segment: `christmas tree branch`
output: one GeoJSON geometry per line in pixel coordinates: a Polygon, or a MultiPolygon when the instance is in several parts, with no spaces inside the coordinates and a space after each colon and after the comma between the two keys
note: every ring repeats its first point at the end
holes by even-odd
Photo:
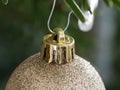
{"type": "MultiPolygon", "coordinates": [[[[77,17],[83,22],[85,22],[84,10],[85,11],[90,11],[90,13],[92,13],[91,10],[90,5],[90,1],[88,0],[83,0],[79,1],[81,2],[81,6],[80,8],[78,4],[77,6],[77,2],[76,4],[75,0],[65,0],[65,1],[72,10],[77,17]],[[82,8],[82,9],[81,10],[81,8],[82,8]],[[83,11],[82,12],[82,10],[83,10],[83,11]]],[[[104,0],[105,3],[109,6],[115,6],[120,7],[120,0],[104,0]]]]}

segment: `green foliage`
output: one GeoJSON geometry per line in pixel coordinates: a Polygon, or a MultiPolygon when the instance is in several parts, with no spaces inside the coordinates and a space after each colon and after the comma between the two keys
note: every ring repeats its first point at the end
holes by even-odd
{"type": "Polygon", "coordinates": [[[116,7],[120,8],[120,0],[104,0],[105,3],[109,6],[116,6],[116,7]]]}
{"type": "MultiPolygon", "coordinates": [[[[81,5],[81,7],[79,7],[75,1],[76,0],[65,0],[66,4],[68,4],[68,5],[73,11],[76,16],[83,22],[85,22],[85,18],[83,12],[81,11],[83,10],[87,11],[85,10],[87,10],[91,12],[92,13],[89,5],[88,0],[82,0],[80,1],[81,5]],[[82,10],[81,9],[82,7],[82,10]]],[[[105,3],[109,6],[115,6],[120,7],[120,0],[104,0],[105,3]]],[[[8,0],[2,0],[2,3],[6,5],[8,4],[8,0]]]]}
{"type": "Polygon", "coordinates": [[[8,4],[8,0],[2,0],[2,3],[6,5],[8,4]]]}
{"type": "Polygon", "coordinates": [[[75,1],[71,0],[65,0],[65,1],[73,11],[78,18],[83,22],[85,22],[85,18],[82,12],[82,11],[78,6],[75,1]]]}
{"type": "MultiPolygon", "coordinates": [[[[120,8],[120,0],[104,0],[105,3],[109,6],[116,6],[120,8]]],[[[89,5],[88,4],[88,0],[81,0],[80,2],[82,3],[82,7],[86,10],[87,10],[91,11],[89,5]]],[[[68,5],[69,3],[70,7],[74,7],[74,0],[65,0],[67,3],[68,5]]],[[[2,0],[2,3],[6,5],[8,4],[8,0],[2,0]]],[[[73,10],[75,9],[73,8],[72,8],[73,10]]],[[[76,7],[76,6],[75,5],[75,7],[76,7]]],[[[82,14],[81,13],[81,15],[82,15],[82,14]]],[[[78,16],[79,16],[79,15],[78,14],[78,16]]]]}
{"type": "Polygon", "coordinates": [[[92,12],[89,5],[88,0],[81,0],[81,7],[84,9],[82,10],[89,11],[92,13],[92,12]]]}
{"type": "MultiPolygon", "coordinates": [[[[86,11],[86,10],[91,12],[92,13],[89,5],[88,0],[81,0],[80,2],[81,6],[79,7],[75,1],[76,0],[65,0],[65,1],[68,5],[73,11],[76,16],[83,22],[85,22],[85,19],[84,14],[82,10],[86,11]]],[[[120,0],[104,0],[105,3],[109,6],[115,6],[120,7],[120,0]]]]}

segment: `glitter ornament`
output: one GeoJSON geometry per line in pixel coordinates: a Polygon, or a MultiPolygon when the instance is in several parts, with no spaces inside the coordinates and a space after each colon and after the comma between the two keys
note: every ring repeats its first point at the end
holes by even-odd
{"type": "MultiPolygon", "coordinates": [[[[7,83],[6,88],[6,90],[105,90],[105,88],[101,78],[98,73],[92,65],[87,61],[79,56],[75,55],[75,43],[74,39],[70,36],[69,35],[65,35],[64,32],[66,31],[70,21],[70,16],[72,12],[69,13],[68,18],[68,22],[66,27],[63,31],[61,28],[55,28],[53,32],[49,25],[52,14],[55,6],[56,0],[54,0],[52,10],[49,17],[47,25],[49,30],[52,34],[45,35],[43,39],[43,43],[41,49],[41,53],[38,53],[28,58],[15,69],[7,83]]],[[[71,2],[76,6],[74,2],[69,0],[65,0],[71,5],[71,2]]]]}
{"type": "Polygon", "coordinates": [[[41,48],[41,53],[42,54],[38,53],[28,58],[16,68],[16,69],[12,74],[6,85],[6,90],[105,90],[105,88],[100,76],[93,66],[87,61],[79,56],[75,55],[74,44],[74,40],[71,36],[65,35],[63,30],[59,28],[56,28],[54,34],[49,34],[45,36],[44,35],[42,49],[41,48]]]}

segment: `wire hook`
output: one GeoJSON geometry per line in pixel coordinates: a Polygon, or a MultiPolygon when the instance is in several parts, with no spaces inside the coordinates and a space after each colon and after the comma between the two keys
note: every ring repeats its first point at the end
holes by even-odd
{"type": "Polygon", "coordinates": [[[50,27],[50,21],[55,7],[56,1],[57,0],[54,0],[53,3],[52,9],[49,16],[47,24],[48,28],[51,33],[54,33],[50,27]]]}
{"type": "MultiPolygon", "coordinates": [[[[51,33],[55,33],[54,32],[50,27],[50,21],[53,14],[54,8],[55,10],[56,0],[54,0],[53,3],[52,9],[49,16],[47,24],[48,29],[51,33]]],[[[68,15],[68,17],[67,24],[64,29],[64,33],[66,31],[69,25],[70,21],[70,17],[73,11],[70,11],[68,15]]]]}

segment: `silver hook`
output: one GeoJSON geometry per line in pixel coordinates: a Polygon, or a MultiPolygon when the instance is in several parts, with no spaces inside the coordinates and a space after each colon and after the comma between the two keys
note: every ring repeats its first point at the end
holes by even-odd
{"type": "MultiPolygon", "coordinates": [[[[53,14],[53,12],[55,8],[56,0],[54,0],[53,3],[52,9],[49,16],[47,24],[48,30],[52,33],[54,33],[52,29],[50,27],[50,21],[53,14]]],[[[66,27],[64,29],[64,33],[66,31],[69,25],[70,21],[70,17],[73,11],[70,11],[68,15],[68,18],[66,27]]]]}
{"type": "Polygon", "coordinates": [[[68,15],[68,18],[66,27],[64,28],[64,32],[67,30],[70,23],[70,17],[73,12],[74,11],[70,11],[68,15]]]}

